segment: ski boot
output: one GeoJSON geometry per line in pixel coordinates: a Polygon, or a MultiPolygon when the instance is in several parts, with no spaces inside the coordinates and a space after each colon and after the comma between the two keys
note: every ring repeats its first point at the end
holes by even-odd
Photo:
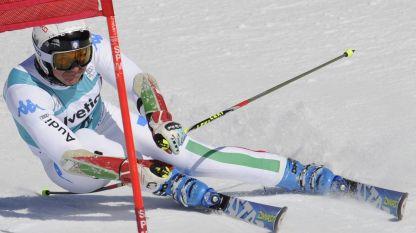
{"type": "Polygon", "coordinates": [[[197,179],[182,174],[176,169],[170,170],[173,168],[163,163],[155,163],[141,170],[142,183],[144,187],[156,195],[165,196],[172,196],[175,201],[186,207],[202,207],[209,208],[217,205],[220,201],[220,196],[216,191],[197,179]]]}
{"type": "Polygon", "coordinates": [[[277,186],[283,188],[287,190],[292,191],[304,192],[314,194],[325,194],[331,192],[348,192],[345,180],[341,177],[336,175],[330,170],[322,165],[311,164],[305,165],[301,164],[299,161],[288,159],[287,165],[282,179],[277,186]]]}
{"type": "Polygon", "coordinates": [[[209,187],[204,183],[196,179],[180,173],[175,169],[174,169],[168,182],[166,182],[166,193],[171,196],[179,203],[186,207],[196,207],[201,206],[207,208],[209,208],[215,205],[220,201],[220,197],[218,193],[213,189],[209,187]]]}
{"type": "Polygon", "coordinates": [[[353,198],[372,205],[395,216],[399,221],[403,218],[406,201],[408,198],[408,193],[383,188],[355,181],[336,175],[330,170],[320,165],[310,164],[305,166],[295,160],[288,159],[286,169],[282,179],[277,186],[292,191],[296,191],[317,194],[329,194],[337,196],[344,196],[353,198]]]}

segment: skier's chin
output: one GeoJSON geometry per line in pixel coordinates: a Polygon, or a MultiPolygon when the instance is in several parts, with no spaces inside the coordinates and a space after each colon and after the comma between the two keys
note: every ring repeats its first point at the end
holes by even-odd
{"type": "Polygon", "coordinates": [[[79,74],[65,76],[63,80],[60,81],[62,82],[66,85],[71,86],[76,84],[80,81],[82,74],[83,73],[79,74]]]}
{"type": "Polygon", "coordinates": [[[67,71],[54,71],[54,76],[60,81],[64,84],[68,86],[71,86],[76,84],[80,81],[82,76],[85,71],[85,69],[83,68],[81,69],[76,70],[78,71],[71,71],[73,70],[67,71]]]}

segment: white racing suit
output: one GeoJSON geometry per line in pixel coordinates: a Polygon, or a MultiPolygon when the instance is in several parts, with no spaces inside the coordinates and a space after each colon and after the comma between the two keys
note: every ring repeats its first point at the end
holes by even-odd
{"type": "MultiPolygon", "coordinates": [[[[92,152],[99,151],[108,156],[124,157],[126,154],[121,115],[119,109],[102,100],[100,93],[103,80],[115,87],[116,83],[110,46],[108,42],[99,35],[93,35],[93,57],[85,72],[81,81],[77,85],[66,87],[52,84],[40,75],[34,64],[35,59],[34,54],[12,70],[4,87],[4,96],[20,135],[34,154],[40,158],[47,174],[52,181],[61,187],[71,192],[80,193],[90,192],[106,185],[109,181],[69,174],[58,165],[62,155],[69,150],[86,149],[92,152]]],[[[298,179],[303,167],[300,163],[275,154],[254,151],[238,147],[214,147],[195,140],[188,136],[181,148],[179,155],[169,155],[155,145],[145,117],[136,112],[131,112],[131,121],[134,137],[137,157],[146,159],[148,155],[153,159],[169,163],[185,174],[193,176],[204,176],[230,179],[268,186],[280,186],[290,189],[299,189],[298,179]],[[293,164],[299,169],[293,171],[293,164]]],[[[143,72],[133,62],[123,55],[122,60],[128,96],[135,103],[139,97],[133,91],[133,79],[137,74],[143,72]]]]}

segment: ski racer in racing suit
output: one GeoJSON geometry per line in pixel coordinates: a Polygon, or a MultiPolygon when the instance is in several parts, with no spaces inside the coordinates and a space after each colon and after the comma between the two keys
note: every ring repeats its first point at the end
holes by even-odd
{"type": "MultiPolygon", "coordinates": [[[[11,70],[5,86],[3,95],[20,135],[30,149],[41,161],[47,175],[54,183],[71,192],[78,193],[87,193],[104,186],[110,181],[70,173],[61,163],[63,155],[69,151],[83,149],[93,152],[98,151],[105,155],[124,157],[126,153],[121,115],[118,107],[114,106],[102,99],[101,90],[104,81],[115,87],[116,83],[110,45],[101,35],[91,33],[83,21],[76,21],[59,24],[49,25],[33,28],[32,38],[36,53],[11,70]]],[[[289,190],[304,191],[312,193],[324,193],[329,191],[331,184],[337,177],[327,168],[313,164],[305,166],[298,162],[275,154],[228,146],[214,147],[203,143],[185,135],[181,125],[174,121],[163,99],[156,81],[152,75],[145,73],[132,61],[126,55],[121,56],[128,96],[137,105],[138,111],[131,112],[131,120],[138,159],[152,159],[162,161],[175,167],[175,175],[179,171],[187,178],[204,176],[230,179],[272,187],[280,187],[289,190]]],[[[205,193],[209,187],[202,185],[198,193],[205,193]]],[[[201,205],[201,194],[198,198],[192,205],[201,205]]],[[[164,182],[172,182],[172,176],[167,176],[164,182]]],[[[186,207],[190,203],[183,203],[186,207]]]]}

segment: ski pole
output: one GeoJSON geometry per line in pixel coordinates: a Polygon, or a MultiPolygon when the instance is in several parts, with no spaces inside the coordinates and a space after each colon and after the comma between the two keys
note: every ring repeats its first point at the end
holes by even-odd
{"type": "MultiPolygon", "coordinates": [[[[121,187],[125,185],[124,183],[117,183],[115,184],[109,185],[98,189],[91,192],[88,193],[94,193],[109,190],[121,187]]],[[[75,193],[64,191],[51,191],[47,189],[43,189],[41,193],[42,196],[46,196],[60,194],[77,194],[79,193],[75,193]]]]}
{"type": "Polygon", "coordinates": [[[299,75],[283,82],[275,86],[256,95],[237,104],[224,110],[217,113],[193,125],[187,129],[184,130],[186,134],[193,130],[201,127],[225,115],[230,112],[234,111],[262,97],[295,81],[324,67],[341,59],[345,57],[351,57],[356,50],[351,49],[347,49],[343,54],[324,63],[299,75]]]}

